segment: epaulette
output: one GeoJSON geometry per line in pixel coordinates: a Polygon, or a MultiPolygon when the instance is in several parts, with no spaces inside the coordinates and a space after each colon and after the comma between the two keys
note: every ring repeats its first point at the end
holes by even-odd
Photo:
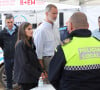
{"type": "Polygon", "coordinates": [[[69,44],[68,43],[72,40],[69,38],[66,39],[61,42],[61,45],[69,44]]]}

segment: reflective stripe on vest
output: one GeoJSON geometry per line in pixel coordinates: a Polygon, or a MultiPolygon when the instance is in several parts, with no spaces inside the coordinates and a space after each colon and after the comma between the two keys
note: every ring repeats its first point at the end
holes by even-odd
{"type": "Polygon", "coordinates": [[[66,61],[66,65],[64,66],[70,67],[70,69],[73,67],[78,68],[82,66],[83,67],[88,67],[85,69],[90,68],[87,66],[90,66],[91,69],[91,65],[92,65],[94,69],[94,65],[97,69],[97,65],[99,69],[100,65],[100,41],[97,41],[95,38],[91,37],[85,37],[87,38],[83,37],[85,38],[77,37],[73,37],[73,40],[69,43],[63,46],[62,47],[65,57],[66,61]]]}

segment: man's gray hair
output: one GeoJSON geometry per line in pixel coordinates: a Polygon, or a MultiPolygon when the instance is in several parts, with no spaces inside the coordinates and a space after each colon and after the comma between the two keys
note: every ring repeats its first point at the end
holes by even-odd
{"type": "Polygon", "coordinates": [[[14,19],[13,15],[11,14],[7,14],[5,19],[12,19],[13,18],[14,19]]]}
{"type": "Polygon", "coordinates": [[[49,12],[51,9],[53,7],[57,9],[57,7],[56,6],[52,4],[48,4],[46,7],[45,12],[49,12]]]}

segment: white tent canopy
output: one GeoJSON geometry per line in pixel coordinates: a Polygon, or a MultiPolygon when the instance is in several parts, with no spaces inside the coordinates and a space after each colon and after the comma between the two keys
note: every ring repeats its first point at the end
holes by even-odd
{"type": "MultiPolygon", "coordinates": [[[[34,6],[34,4],[32,5],[20,5],[20,2],[21,0],[12,0],[15,1],[15,5],[11,5],[13,6],[9,5],[7,6],[1,5],[3,3],[0,3],[0,8],[0,12],[7,11],[7,12],[12,11],[23,11],[24,13],[25,9],[28,13],[29,10],[33,11],[33,14],[35,10],[36,12],[40,11],[44,11],[45,8],[47,4],[51,3],[55,4],[58,8],[60,10],[66,10],[64,11],[69,10],[70,12],[70,9],[78,9],[76,10],[80,9],[80,11],[84,12],[84,14],[85,12],[88,18],[89,26],[91,27],[88,27],[92,30],[96,29],[97,27],[98,29],[98,24],[97,19],[100,14],[99,11],[100,13],[100,5],[99,7],[100,3],[100,0],[35,0],[36,2],[34,6]]],[[[2,1],[6,1],[4,0],[0,0],[0,2],[2,1]]],[[[63,18],[66,19],[65,17],[68,17],[66,16],[63,18]]],[[[11,0],[7,0],[9,1],[11,0]]],[[[24,1],[26,0],[23,0],[24,1]]]]}
{"type": "MultiPolygon", "coordinates": [[[[56,5],[60,11],[60,9],[77,9],[80,7],[77,5],[71,5],[63,4],[59,3],[47,2],[41,0],[40,2],[38,1],[37,3],[29,5],[26,4],[20,5],[20,0],[13,0],[16,2],[12,4],[14,5],[10,5],[10,1],[8,4],[9,5],[5,5],[1,0],[0,7],[0,11],[9,11],[7,12],[12,11],[16,11],[29,10],[41,11],[44,10],[47,5],[51,3],[56,5]]],[[[7,0],[9,1],[11,0],[7,0]]]]}
{"type": "Polygon", "coordinates": [[[82,5],[86,6],[91,5],[100,5],[100,0],[47,0],[45,1],[52,2],[61,3],[69,5],[80,5],[78,6],[82,5]]]}

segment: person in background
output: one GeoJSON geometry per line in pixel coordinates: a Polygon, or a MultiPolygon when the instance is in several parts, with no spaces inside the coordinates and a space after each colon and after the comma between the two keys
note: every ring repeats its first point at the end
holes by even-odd
{"type": "Polygon", "coordinates": [[[41,22],[43,23],[39,26],[38,27],[35,33],[34,40],[34,42],[36,46],[36,50],[39,61],[45,73],[46,79],[45,77],[44,83],[49,83],[48,78],[48,67],[51,60],[54,54],[54,51],[58,44],[59,46],[60,42],[60,35],[58,30],[57,27],[54,22],[55,22],[57,17],[58,11],[56,6],[52,4],[50,4],[46,6],[46,8],[45,13],[46,17],[44,21],[45,22],[41,22]]]}
{"type": "Polygon", "coordinates": [[[100,50],[100,41],[99,41],[93,37],[91,37],[91,32],[92,31],[88,30],[88,23],[87,18],[85,14],[81,12],[77,12],[73,13],[69,20],[68,29],[70,34],[70,38],[65,40],[63,45],[59,45],[53,58],[50,63],[49,70],[48,78],[49,78],[50,83],[54,86],[56,90],[100,90],[100,55],[99,56],[100,50]]]}
{"type": "Polygon", "coordinates": [[[15,54],[14,69],[14,81],[20,85],[21,86],[21,90],[29,90],[35,87],[37,87],[38,84],[38,80],[41,74],[42,70],[41,66],[37,58],[37,56],[35,50],[36,50],[35,46],[33,42],[32,36],[33,34],[32,25],[30,24],[31,23],[25,22],[21,24],[18,30],[18,38],[15,48],[15,54]]]}
{"type": "Polygon", "coordinates": [[[12,90],[13,88],[12,83],[13,85],[12,74],[13,69],[14,57],[15,49],[15,45],[17,38],[18,27],[14,24],[14,16],[13,18],[12,14],[7,14],[5,20],[5,25],[6,25],[3,30],[0,31],[0,46],[3,50],[4,54],[4,62],[6,75],[7,79],[5,80],[7,80],[7,84],[6,89],[8,90],[12,90]]]}
{"type": "Polygon", "coordinates": [[[67,26],[64,26],[59,28],[60,36],[61,41],[63,42],[63,39],[64,41],[67,37],[68,39],[69,33],[67,29],[67,26]]]}
{"type": "Polygon", "coordinates": [[[99,28],[95,30],[92,31],[92,36],[98,39],[99,41],[100,39],[100,15],[98,18],[98,22],[99,28]]]}

